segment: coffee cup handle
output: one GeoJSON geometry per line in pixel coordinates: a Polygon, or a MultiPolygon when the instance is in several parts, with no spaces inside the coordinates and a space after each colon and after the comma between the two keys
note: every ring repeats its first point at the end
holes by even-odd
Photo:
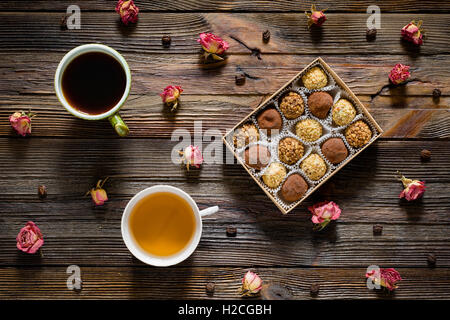
{"type": "Polygon", "coordinates": [[[108,118],[108,119],[118,135],[121,137],[123,137],[127,136],[129,132],[129,128],[128,127],[122,119],[119,114],[120,113],[116,113],[108,118]]]}
{"type": "Polygon", "coordinates": [[[215,213],[219,211],[219,207],[217,206],[212,206],[214,207],[210,207],[200,211],[200,216],[203,217],[214,214],[215,213]]]}

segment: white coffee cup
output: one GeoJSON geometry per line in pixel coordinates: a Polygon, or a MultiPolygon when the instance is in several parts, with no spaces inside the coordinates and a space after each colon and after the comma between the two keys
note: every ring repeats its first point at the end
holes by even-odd
{"type": "Polygon", "coordinates": [[[123,239],[128,249],[136,258],[145,263],[154,266],[164,267],[177,264],[185,260],[194,252],[198,245],[202,234],[202,217],[216,213],[219,209],[218,205],[200,211],[196,203],[187,193],[180,189],[172,186],[164,185],[157,185],[145,189],[136,194],[128,203],[123,212],[121,223],[121,230],[123,239]],[[189,204],[193,211],[195,218],[195,229],[194,234],[191,238],[190,242],[186,245],[184,249],[173,255],[165,257],[153,255],[145,251],[138,245],[130,231],[129,221],[131,213],[136,204],[149,195],[162,192],[166,192],[174,194],[184,199],[189,204]]]}

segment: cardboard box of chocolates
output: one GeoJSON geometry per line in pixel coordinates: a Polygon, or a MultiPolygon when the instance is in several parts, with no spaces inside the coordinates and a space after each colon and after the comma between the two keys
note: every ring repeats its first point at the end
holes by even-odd
{"type": "Polygon", "coordinates": [[[224,142],[241,164],[284,214],[292,210],[356,156],[371,144],[382,134],[382,130],[360,101],[340,78],[321,58],[317,58],[258,107],[223,137],[224,142]]]}

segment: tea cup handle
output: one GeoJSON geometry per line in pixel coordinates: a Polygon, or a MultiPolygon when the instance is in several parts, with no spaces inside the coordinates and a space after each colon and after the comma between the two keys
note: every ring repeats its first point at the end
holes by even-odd
{"type": "Polygon", "coordinates": [[[214,214],[215,213],[219,211],[219,207],[217,206],[212,206],[214,207],[210,207],[200,211],[200,216],[203,217],[214,214]]]}
{"type": "Polygon", "coordinates": [[[124,122],[118,113],[116,113],[108,118],[108,119],[118,135],[121,137],[123,137],[127,136],[129,132],[129,128],[128,127],[124,122]]]}

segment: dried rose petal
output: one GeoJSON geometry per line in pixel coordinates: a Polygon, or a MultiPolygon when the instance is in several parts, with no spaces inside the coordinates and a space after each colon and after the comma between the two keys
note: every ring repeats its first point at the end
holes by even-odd
{"type": "Polygon", "coordinates": [[[20,231],[16,238],[17,244],[17,248],[22,251],[26,253],[33,254],[44,244],[43,236],[40,230],[33,221],[29,221],[20,231]]]}
{"type": "Polygon", "coordinates": [[[379,285],[389,290],[390,291],[392,291],[398,287],[396,283],[402,280],[402,279],[399,273],[393,268],[384,269],[380,268],[381,269],[375,269],[371,271],[366,273],[366,278],[370,278],[374,284],[379,285]]]}
{"type": "Polygon", "coordinates": [[[177,108],[178,104],[178,101],[183,90],[181,86],[177,86],[169,85],[163,91],[160,95],[164,104],[171,106],[171,111],[173,111],[177,108]]]}
{"type": "Polygon", "coordinates": [[[115,9],[118,14],[119,14],[124,25],[128,25],[130,23],[136,23],[138,19],[139,8],[135,5],[133,0],[119,0],[117,4],[115,9]]]}
{"type": "Polygon", "coordinates": [[[191,165],[199,169],[204,160],[201,152],[198,146],[189,145],[189,146],[184,149],[184,150],[179,152],[181,156],[182,163],[186,164],[187,171],[188,170],[189,170],[191,165]]]}
{"type": "Polygon", "coordinates": [[[9,120],[11,125],[17,133],[25,137],[27,134],[31,134],[31,123],[32,119],[35,115],[31,113],[26,113],[22,111],[18,112],[16,112],[9,117],[9,120]]]}
{"type": "Polygon", "coordinates": [[[410,76],[410,74],[409,70],[410,66],[405,65],[401,64],[396,64],[392,70],[390,71],[389,78],[392,84],[398,85],[406,81],[410,76]]]}
{"type": "Polygon", "coordinates": [[[103,179],[105,180],[98,180],[96,187],[87,192],[87,194],[90,194],[94,204],[97,206],[101,206],[102,205],[107,201],[108,201],[108,197],[106,192],[103,188],[103,186],[108,179],[108,178],[103,179]]]}
{"type": "Polygon", "coordinates": [[[315,4],[312,4],[311,8],[311,12],[312,13],[306,12],[305,13],[308,18],[308,28],[309,28],[313,25],[320,26],[326,21],[326,17],[324,13],[325,10],[321,11],[320,10],[316,10],[316,8],[315,4]]]}
{"type": "Polygon", "coordinates": [[[317,203],[307,209],[313,214],[312,218],[312,222],[315,224],[314,229],[317,230],[322,230],[332,220],[337,220],[340,216],[341,210],[337,204],[331,201],[326,201],[317,203]]]}
{"type": "Polygon", "coordinates": [[[212,57],[216,60],[223,60],[223,57],[221,57],[229,47],[229,45],[226,41],[219,37],[211,33],[201,33],[197,42],[199,42],[205,52],[205,58],[212,57]]]}
{"type": "Polygon", "coordinates": [[[402,28],[401,32],[402,38],[419,46],[423,44],[423,30],[421,29],[422,21],[422,20],[418,21],[417,24],[414,20],[402,28]]]}
{"type": "Polygon", "coordinates": [[[242,285],[240,289],[240,294],[244,296],[248,296],[257,295],[260,291],[262,287],[262,281],[260,277],[255,273],[254,272],[248,271],[245,275],[242,280],[242,285]]]}
{"type": "Polygon", "coordinates": [[[398,172],[399,177],[398,180],[402,181],[402,182],[404,186],[404,190],[400,193],[399,198],[404,198],[408,201],[412,201],[422,197],[424,193],[426,188],[425,186],[425,182],[417,180],[413,180],[406,178],[398,172]]]}

